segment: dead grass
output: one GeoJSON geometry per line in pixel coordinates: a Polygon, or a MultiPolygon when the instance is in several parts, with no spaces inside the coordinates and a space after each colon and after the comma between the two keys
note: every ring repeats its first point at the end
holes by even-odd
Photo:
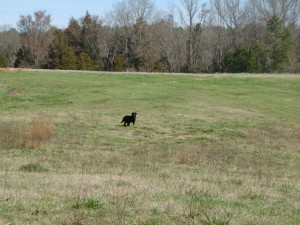
{"type": "Polygon", "coordinates": [[[17,72],[28,71],[28,69],[20,68],[13,68],[7,67],[5,68],[0,68],[0,73],[3,72],[3,73],[10,72],[17,72]]]}
{"type": "Polygon", "coordinates": [[[249,131],[246,137],[249,143],[253,143],[260,144],[258,143],[273,145],[278,147],[283,146],[289,147],[293,146],[295,147],[300,139],[300,130],[298,127],[292,128],[284,128],[282,124],[282,126],[278,125],[271,129],[269,128],[268,127],[262,130],[257,130],[259,129],[249,131]]]}
{"type": "Polygon", "coordinates": [[[38,118],[33,120],[27,127],[18,127],[12,124],[5,124],[0,127],[0,146],[4,149],[8,149],[22,147],[37,149],[41,147],[43,143],[47,142],[50,138],[53,132],[53,125],[51,121],[47,117],[43,116],[39,116],[38,118]]]}
{"type": "Polygon", "coordinates": [[[204,145],[206,146],[196,145],[182,145],[177,148],[175,152],[174,161],[180,164],[213,164],[218,165],[229,164],[230,162],[234,157],[236,153],[236,152],[237,151],[229,146],[226,147],[222,145],[216,145],[212,146],[204,145]]]}
{"type": "Polygon", "coordinates": [[[0,72],[12,72],[13,70],[13,68],[6,67],[8,68],[0,68],[0,72]]]}
{"type": "Polygon", "coordinates": [[[29,125],[24,134],[23,139],[26,147],[37,149],[41,147],[43,143],[44,143],[49,140],[52,134],[53,130],[53,125],[50,120],[46,117],[44,116],[40,116],[40,117],[36,119],[29,125]]]}
{"type": "Polygon", "coordinates": [[[20,96],[21,95],[19,90],[16,88],[11,88],[7,90],[7,95],[12,96],[20,96]]]}
{"type": "Polygon", "coordinates": [[[5,124],[0,127],[0,146],[2,149],[6,149],[15,148],[22,145],[22,140],[21,136],[22,136],[18,128],[12,125],[5,124]]]}

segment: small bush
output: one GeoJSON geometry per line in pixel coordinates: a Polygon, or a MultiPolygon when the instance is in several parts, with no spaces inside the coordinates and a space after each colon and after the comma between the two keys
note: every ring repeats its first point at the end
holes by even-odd
{"type": "Polygon", "coordinates": [[[53,126],[51,122],[45,117],[39,117],[39,118],[33,121],[29,126],[24,134],[23,138],[25,146],[28,147],[36,149],[41,147],[42,144],[47,141],[51,137],[53,129],[53,126]]]}
{"type": "Polygon", "coordinates": [[[47,169],[43,167],[43,166],[38,163],[30,163],[25,165],[24,165],[20,167],[20,170],[26,172],[46,172],[47,170],[47,169]]]}
{"type": "Polygon", "coordinates": [[[82,199],[78,198],[76,202],[73,206],[73,208],[78,209],[82,208],[89,209],[99,209],[103,208],[103,206],[104,204],[100,201],[96,199],[89,197],[82,199]]]}
{"type": "Polygon", "coordinates": [[[5,54],[0,51],[0,67],[8,67],[9,66],[7,56],[6,58],[5,54]]]}

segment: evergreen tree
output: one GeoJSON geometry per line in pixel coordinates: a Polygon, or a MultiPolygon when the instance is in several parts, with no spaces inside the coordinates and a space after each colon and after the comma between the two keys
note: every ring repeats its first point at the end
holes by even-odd
{"type": "Polygon", "coordinates": [[[0,67],[8,67],[8,61],[6,55],[5,57],[5,53],[4,55],[0,50],[0,67]]]}
{"type": "Polygon", "coordinates": [[[233,52],[228,52],[225,57],[224,61],[224,65],[226,72],[239,73],[248,71],[249,59],[249,52],[243,47],[239,47],[233,52]]]}
{"type": "Polygon", "coordinates": [[[81,52],[79,56],[78,57],[77,64],[77,68],[80,70],[96,70],[96,68],[94,64],[93,65],[93,61],[90,57],[89,54],[85,53],[86,52],[81,52]]]}
{"type": "Polygon", "coordinates": [[[123,55],[116,55],[114,59],[113,67],[113,71],[126,71],[127,67],[128,67],[128,63],[126,59],[123,55]]]}
{"type": "Polygon", "coordinates": [[[267,57],[267,69],[271,72],[282,72],[293,65],[291,64],[295,61],[294,46],[293,40],[291,34],[287,28],[285,27],[283,23],[278,17],[274,16],[267,24],[267,39],[266,43],[268,59],[267,57]]]}
{"type": "Polygon", "coordinates": [[[49,56],[50,60],[49,67],[51,69],[61,69],[66,70],[68,69],[73,70],[77,69],[76,60],[77,60],[74,51],[72,47],[68,46],[64,32],[60,31],[61,30],[56,30],[54,33],[54,39],[53,44],[50,49],[49,56]]]}
{"type": "Polygon", "coordinates": [[[267,55],[265,47],[263,44],[257,43],[250,48],[249,52],[248,67],[247,72],[254,73],[267,72],[267,55]]]}
{"type": "Polygon", "coordinates": [[[79,55],[81,51],[81,37],[82,31],[80,26],[78,22],[78,21],[73,18],[71,18],[69,22],[69,24],[65,31],[66,39],[67,42],[69,46],[73,48],[75,51],[75,53],[79,55]]]}
{"type": "Polygon", "coordinates": [[[99,65],[99,68],[101,63],[100,60],[100,54],[98,30],[98,18],[95,16],[91,16],[87,11],[86,14],[82,19],[81,22],[82,23],[81,38],[81,50],[86,53],[87,53],[90,59],[92,59],[94,65],[99,65]]]}
{"type": "Polygon", "coordinates": [[[29,49],[24,46],[22,46],[19,50],[16,55],[16,60],[14,64],[15,67],[28,68],[30,68],[34,66],[34,60],[32,55],[29,49]]]}

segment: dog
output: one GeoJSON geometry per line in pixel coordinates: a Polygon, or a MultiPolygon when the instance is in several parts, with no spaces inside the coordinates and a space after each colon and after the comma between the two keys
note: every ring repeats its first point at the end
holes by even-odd
{"type": "Polygon", "coordinates": [[[122,124],[124,121],[124,127],[129,126],[130,126],[130,123],[133,123],[134,126],[136,119],[137,112],[136,114],[136,112],[132,112],[131,116],[128,115],[124,116],[121,122],[122,124]]]}

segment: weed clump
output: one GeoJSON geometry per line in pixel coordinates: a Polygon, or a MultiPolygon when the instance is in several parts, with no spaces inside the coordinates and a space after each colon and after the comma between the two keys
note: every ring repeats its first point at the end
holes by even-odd
{"type": "Polygon", "coordinates": [[[76,202],[73,206],[74,209],[78,209],[82,208],[96,210],[94,209],[99,209],[103,208],[104,204],[99,200],[94,198],[88,197],[82,199],[80,198],[78,198],[76,202]]]}
{"type": "Polygon", "coordinates": [[[30,164],[23,165],[20,167],[20,171],[27,172],[45,172],[48,170],[41,165],[42,164],[36,163],[28,163],[30,164]]]}

